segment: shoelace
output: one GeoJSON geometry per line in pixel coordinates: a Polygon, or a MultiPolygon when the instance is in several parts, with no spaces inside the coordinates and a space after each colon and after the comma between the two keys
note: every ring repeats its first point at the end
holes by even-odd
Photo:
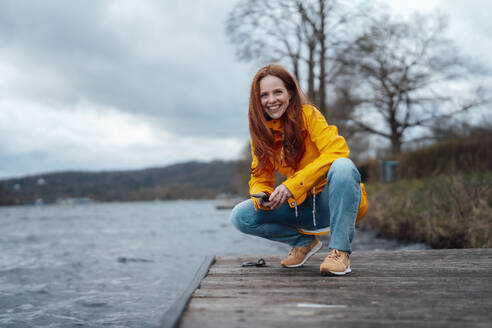
{"type": "Polygon", "coordinates": [[[288,256],[295,255],[303,249],[303,247],[293,247],[290,251],[288,255],[288,256]]]}
{"type": "Polygon", "coordinates": [[[336,249],[334,249],[328,254],[327,259],[332,259],[337,262],[340,262],[342,260],[342,256],[341,252],[336,249]]]}
{"type": "Polygon", "coordinates": [[[288,255],[289,256],[297,254],[298,250],[299,252],[299,247],[295,247],[291,249],[288,255]]]}

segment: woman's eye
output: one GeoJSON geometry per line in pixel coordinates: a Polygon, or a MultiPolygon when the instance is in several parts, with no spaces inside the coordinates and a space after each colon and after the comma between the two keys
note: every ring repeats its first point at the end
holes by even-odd
{"type": "Polygon", "coordinates": [[[274,94],[280,94],[284,93],[280,90],[278,90],[274,92],[276,93],[274,94]]]}

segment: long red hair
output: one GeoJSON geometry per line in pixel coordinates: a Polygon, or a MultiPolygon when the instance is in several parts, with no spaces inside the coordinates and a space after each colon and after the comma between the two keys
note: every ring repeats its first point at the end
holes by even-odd
{"type": "Polygon", "coordinates": [[[274,151],[275,145],[273,133],[267,125],[268,117],[261,104],[260,95],[260,81],[265,77],[269,75],[274,76],[282,80],[290,96],[289,104],[285,112],[282,116],[284,136],[283,141],[283,158],[287,165],[296,168],[305,151],[304,143],[303,141],[306,134],[303,122],[302,113],[302,105],[309,103],[307,96],[302,92],[296,79],[283,67],[277,64],[270,64],[259,69],[252,81],[250,96],[248,117],[250,133],[254,150],[254,153],[258,160],[258,165],[250,170],[256,176],[261,174],[267,167],[272,168],[276,167],[274,151]]]}

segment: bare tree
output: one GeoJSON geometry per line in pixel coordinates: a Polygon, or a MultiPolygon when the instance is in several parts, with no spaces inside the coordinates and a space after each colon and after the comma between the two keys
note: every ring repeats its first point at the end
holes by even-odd
{"type": "Polygon", "coordinates": [[[349,75],[353,84],[349,95],[356,110],[351,122],[357,127],[369,133],[387,138],[391,143],[391,153],[400,154],[402,143],[408,140],[409,131],[419,128],[431,128],[437,122],[483,104],[484,99],[479,89],[472,90],[466,80],[477,72],[460,56],[452,43],[443,36],[448,21],[442,16],[426,16],[414,15],[409,21],[395,20],[386,14],[376,19],[370,29],[353,44],[348,47],[342,60],[345,65],[345,73],[349,75]]]}
{"type": "Polygon", "coordinates": [[[278,62],[287,60],[292,68],[295,76],[300,79],[299,60],[301,51],[300,32],[300,17],[296,13],[295,7],[293,1],[279,0],[268,1],[262,0],[252,0],[248,1],[239,1],[229,15],[226,25],[227,34],[230,40],[236,47],[236,55],[240,60],[266,62],[273,61],[278,62]]]}
{"type": "Polygon", "coordinates": [[[351,5],[347,2],[335,0],[240,0],[230,14],[227,23],[227,33],[231,41],[236,47],[236,54],[238,58],[245,61],[276,62],[287,64],[301,84],[307,85],[307,94],[323,113],[327,114],[327,96],[329,87],[333,87],[342,66],[338,60],[349,43],[355,39],[358,22],[363,16],[359,12],[367,12],[368,1],[364,7],[351,5]]]}

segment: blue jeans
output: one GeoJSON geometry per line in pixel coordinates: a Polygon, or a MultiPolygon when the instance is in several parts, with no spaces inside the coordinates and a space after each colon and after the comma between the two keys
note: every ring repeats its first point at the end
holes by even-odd
{"type": "Polygon", "coordinates": [[[313,196],[307,197],[305,201],[297,207],[298,216],[295,215],[295,210],[286,203],[274,210],[255,209],[251,199],[242,202],[234,207],[231,214],[231,221],[236,228],[244,233],[289,244],[293,247],[304,246],[309,244],[314,240],[314,236],[300,233],[296,228],[300,228],[304,230],[314,230],[329,227],[331,231],[329,248],[351,253],[351,243],[353,239],[357,213],[361,198],[360,181],[360,174],[351,160],[346,158],[339,158],[333,162],[327,175],[327,184],[321,193],[316,195],[315,204],[316,226],[313,221],[313,196]]]}

